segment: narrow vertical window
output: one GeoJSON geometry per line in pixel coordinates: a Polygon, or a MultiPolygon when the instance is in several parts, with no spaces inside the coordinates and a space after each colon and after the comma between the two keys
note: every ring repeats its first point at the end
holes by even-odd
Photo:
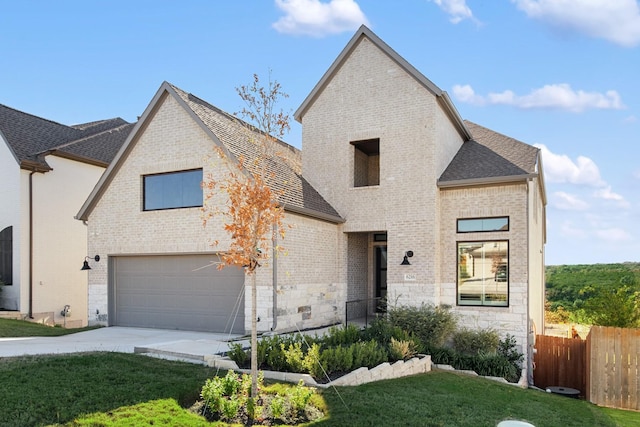
{"type": "Polygon", "coordinates": [[[13,261],[12,226],[9,226],[0,231],[0,282],[5,285],[11,285],[13,276],[12,271],[13,261]]]}
{"type": "Polygon", "coordinates": [[[350,142],[354,147],[354,187],[377,186],[380,182],[380,142],[378,138],[374,139],[350,142]]]}

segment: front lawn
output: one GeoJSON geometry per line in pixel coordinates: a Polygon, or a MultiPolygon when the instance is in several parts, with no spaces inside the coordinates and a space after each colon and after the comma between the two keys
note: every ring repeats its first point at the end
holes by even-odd
{"type": "Polygon", "coordinates": [[[0,337],[18,337],[37,336],[41,337],[50,336],[61,336],[98,328],[100,326],[94,326],[82,328],[63,328],[58,326],[54,327],[28,321],[9,319],[0,319],[0,337]]]}
{"type": "MultiPolygon", "coordinates": [[[[70,426],[89,425],[117,426],[132,425],[172,425],[199,426],[213,425],[183,409],[195,401],[205,380],[215,375],[215,370],[204,366],[156,359],[134,354],[94,353],[85,355],[47,356],[10,358],[0,361],[0,375],[3,387],[3,397],[0,401],[0,426],[37,426],[60,423],[70,426]],[[98,412],[90,417],[82,415],[98,412]]],[[[609,426],[640,425],[640,414],[620,411],[625,417],[618,417],[618,425],[609,415],[612,411],[599,408],[586,402],[497,383],[489,380],[447,372],[437,371],[426,374],[352,387],[325,390],[321,392],[330,415],[312,425],[324,426],[409,425],[434,426],[495,426],[501,419],[514,418],[526,420],[537,426],[609,426]]]]}

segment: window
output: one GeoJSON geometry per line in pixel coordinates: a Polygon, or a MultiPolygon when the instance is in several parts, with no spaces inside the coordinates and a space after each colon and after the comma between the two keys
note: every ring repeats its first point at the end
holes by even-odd
{"type": "Polygon", "coordinates": [[[374,186],[379,185],[380,179],[380,156],[379,147],[380,149],[379,139],[366,140],[351,142],[354,147],[354,187],[374,186]]]}
{"type": "Polygon", "coordinates": [[[457,242],[457,305],[508,306],[509,296],[509,274],[508,241],[489,241],[485,242],[457,242]]]}
{"type": "Polygon", "coordinates": [[[203,193],[201,187],[203,175],[202,169],[191,170],[143,176],[143,187],[144,195],[143,210],[147,211],[151,210],[172,209],[178,208],[199,207],[203,206],[203,193]]]}
{"type": "Polygon", "coordinates": [[[480,232],[503,231],[509,231],[509,217],[496,217],[492,218],[483,218],[461,219],[457,219],[457,233],[480,232]]]}
{"type": "Polygon", "coordinates": [[[12,226],[9,226],[0,231],[0,281],[5,285],[12,285],[12,267],[13,263],[12,254],[13,250],[12,241],[12,226]]]}

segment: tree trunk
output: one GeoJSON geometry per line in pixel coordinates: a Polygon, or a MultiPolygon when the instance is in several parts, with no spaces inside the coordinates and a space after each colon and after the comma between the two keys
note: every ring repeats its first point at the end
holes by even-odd
{"type": "Polygon", "coordinates": [[[256,400],[258,393],[258,387],[257,380],[258,376],[257,351],[257,301],[256,276],[255,272],[251,276],[251,353],[251,376],[252,380],[251,397],[256,400]]]}

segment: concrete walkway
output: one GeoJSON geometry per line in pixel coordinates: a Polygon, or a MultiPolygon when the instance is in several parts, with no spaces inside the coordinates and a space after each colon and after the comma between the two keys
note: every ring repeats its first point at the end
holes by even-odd
{"type": "Polygon", "coordinates": [[[161,357],[205,363],[205,359],[229,350],[229,341],[236,340],[242,337],[235,335],[184,331],[118,327],[106,327],[93,330],[57,337],[36,337],[0,338],[0,357],[11,357],[27,355],[52,354],[59,354],[100,351],[131,353],[136,352],[147,353],[161,357]]]}

